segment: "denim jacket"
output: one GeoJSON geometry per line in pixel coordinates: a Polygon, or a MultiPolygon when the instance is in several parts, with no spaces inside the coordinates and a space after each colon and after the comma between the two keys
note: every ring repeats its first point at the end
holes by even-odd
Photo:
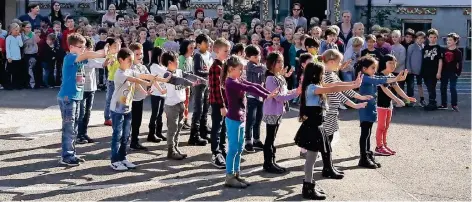
{"type": "Polygon", "coordinates": [[[366,74],[364,74],[362,84],[360,87],[359,92],[360,95],[370,95],[374,97],[374,99],[370,99],[366,107],[362,109],[359,109],[359,113],[360,121],[363,122],[363,121],[374,122],[377,120],[376,100],[377,92],[377,86],[383,84],[387,83],[387,79],[390,77],[384,76],[370,76],[366,74]]]}

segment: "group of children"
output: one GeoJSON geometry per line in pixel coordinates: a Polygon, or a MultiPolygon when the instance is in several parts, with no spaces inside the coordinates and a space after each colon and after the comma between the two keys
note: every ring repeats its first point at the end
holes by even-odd
{"type": "Polygon", "coordinates": [[[448,34],[446,50],[437,45],[438,31],[431,28],[428,33],[407,31],[404,38],[398,30],[391,32],[373,27],[373,33],[365,36],[363,23],[354,23],[351,37],[345,44],[339,37],[340,29],[336,26],[313,26],[307,35],[304,27],[294,27],[294,22],[290,21],[275,25],[271,20],[262,25],[258,19],[253,19],[249,31],[243,22],[211,21],[201,17],[203,10],[196,10],[193,33],[186,27],[181,34],[175,33],[186,19],[180,19],[178,26],[170,16],[161,25],[150,19],[145,25],[133,20],[128,26],[119,14],[115,26],[97,28],[87,25],[75,29],[74,18],[66,17],[66,29],[62,32],[60,23],[54,22],[54,33],[48,34],[41,49],[41,63],[44,68],[44,78],[38,80],[33,71],[35,63],[35,44],[43,44],[39,31],[36,36],[27,23],[11,23],[6,41],[6,79],[3,84],[6,89],[57,85],[57,79],[53,79],[54,66],[61,76],[58,100],[63,121],[61,164],[76,166],[85,160],[76,155],[75,145],[95,142],[86,132],[97,86],[106,83],[105,125],[112,126],[111,168],[122,171],[137,167],[126,158],[128,146],[134,150],[147,150],[139,141],[138,135],[142,120],[144,100],[150,94],[152,109],[147,140],[156,143],[167,141],[169,159],[182,160],[189,156],[179,149],[180,131],[190,129],[189,145],[204,146],[211,142],[211,163],[218,168],[226,168],[225,186],[245,188],[251,184],[239,175],[242,152],[252,153],[262,149],[264,158],[263,168],[266,172],[280,174],[287,170],[276,163],[275,139],[285,113],[290,110],[290,104],[299,104],[299,119],[302,123],[295,136],[295,143],[302,148],[301,154],[306,160],[302,196],[308,199],[326,199],[326,194],[313,182],[313,167],[319,151],[323,160],[322,176],[341,180],[345,174],[333,166],[331,145],[334,136],[339,135],[338,110],[346,105],[359,111],[361,132],[359,141],[360,151],[359,166],[373,169],[382,167],[373,154],[388,156],[396,153],[387,143],[387,133],[392,115],[393,101],[399,106],[411,106],[417,100],[413,97],[415,78],[420,92],[420,104],[428,110],[447,109],[447,86],[450,81],[452,109],[458,111],[455,86],[462,69],[462,55],[456,46],[460,37],[454,33],[448,34]],[[376,148],[371,152],[370,137],[374,121],[377,121],[376,148]],[[436,107],[436,82],[441,79],[442,104],[436,107]],[[422,90],[422,79],[426,84],[429,95],[429,104],[425,102],[422,90]],[[266,124],[265,142],[261,140],[260,130],[262,121],[266,124]],[[194,99],[192,120],[189,124],[189,101],[194,99]],[[164,111],[166,115],[167,135],[162,132],[164,111]],[[19,68],[26,65],[31,73],[28,81],[26,69],[19,68]],[[211,107],[211,123],[208,127],[208,113],[211,107]],[[406,82],[407,94],[403,91],[406,82]],[[95,69],[100,69],[98,76],[95,69]]]}

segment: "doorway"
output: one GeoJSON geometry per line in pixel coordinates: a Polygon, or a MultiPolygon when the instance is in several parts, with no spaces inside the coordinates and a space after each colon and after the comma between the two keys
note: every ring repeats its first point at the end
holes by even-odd
{"type": "Polygon", "coordinates": [[[307,22],[309,25],[311,17],[315,17],[319,18],[320,22],[324,19],[328,18],[327,17],[325,13],[328,7],[328,1],[330,0],[292,0],[292,7],[293,3],[299,3],[302,5],[304,17],[306,18],[308,22],[307,22]]]}
{"type": "MultiPolygon", "coordinates": [[[[6,4],[6,0],[0,0],[0,22],[2,22],[5,27],[5,29],[7,29],[6,27],[7,23],[5,21],[5,16],[6,4]]],[[[0,28],[1,30],[1,26],[0,28]]]]}

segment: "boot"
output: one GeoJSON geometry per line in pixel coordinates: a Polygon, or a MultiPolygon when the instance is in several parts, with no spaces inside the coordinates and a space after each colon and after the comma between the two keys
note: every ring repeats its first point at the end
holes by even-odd
{"type": "Polygon", "coordinates": [[[210,133],[211,135],[211,130],[207,125],[202,123],[200,129],[199,128],[200,136],[201,138],[209,142],[211,142],[210,133]]]}
{"type": "Polygon", "coordinates": [[[241,177],[239,172],[237,172],[236,174],[235,172],[235,177],[238,181],[243,183],[247,185],[248,186],[252,185],[249,183],[249,182],[242,178],[241,177]]]}
{"type": "Polygon", "coordinates": [[[153,134],[151,136],[151,133],[149,133],[147,139],[148,142],[152,142],[157,143],[161,142],[162,140],[158,138],[153,134]]]}
{"type": "Polygon", "coordinates": [[[169,147],[168,150],[167,158],[174,160],[183,160],[185,157],[175,151],[174,150],[172,147],[169,147]]]}
{"type": "Polygon", "coordinates": [[[192,125],[190,136],[188,143],[189,145],[200,146],[204,146],[208,143],[207,141],[200,138],[199,130],[198,126],[194,125],[192,125]]]}
{"type": "Polygon", "coordinates": [[[304,180],[303,185],[302,192],[302,196],[304,199],[319,200],[324,200],[326,199],[326,195],[323,193],[321,193],[317,190],[315,190],[315,184],[313,183],[305,182],[304,180]]]}
{"type": "Polygon", "coordinates": [[[344,175],[336,171],[333,167],[332,161],[331,154],[330,152],[326,153],[322,153],[323,168],[322,172],[322,176],[334,179],[341,179],[345,176],[344,175]]]}
{"type": "Polygon", "coordinates": [[[162,134],[162,130],[163,124],[161,121],[161,123],[157,123],[157,125],[155,131],[156,137],[162,139],[163,141],[167,141],[167,138],[162,134]]]}
{"type": "Polygon", "coordinates": [[[376,168],[381,168],[381,164],[377,162],[376,161],[372,151],[369,151],[367,152],[368,160],[369,158],[372,162],[373,163],[378,167],[376,168]]]}
{"type": "Polygon", "coordinates": [[[372,169],[376,169],[377,167],[377,165],[371,161],[370,157],[369,159],[369,154],[361,154],[360,160],[359,161],[358,166],[367,168],[372,169]]]}
{"type": "Polygon", "coordinates": [[[242,182],[241,182],[237,179],[235,175],[231,174],[226,174],[225,182],[225,186],[235,188],[245,188],[248,186],[242,182]]]}
{"type": "Polygon", "coordinates": [[[276,174],[281,174],[285,172],[285,170],[274,165],[274,161],[271,157],[271,154],[267,155],[266,153],[264,156],[264,161],[263,168],[266,172],[276,174]]]}
{"type": "Polygon", "coordinates": [[[182,152],[181,151],[177,145],[174,147],[174,149],[177,153],[181,155],[185,158],[187,158],[188,155],[182,152]]]}
{"type": "Polygon", "coordinates": [[[281,166],[276,163],[275,156],[274,157],[273,155],[272,160],[273,165],[281,170],[283,170],[284,173],[285,171],[286,173],[287,169],[281,166]]]}
{"type": "Polygon", "coordinates": [[[182,130],[189,130],[191,128],[189,122],[188,124],[188,120],[186,117],[183,122],[182,130]]]}

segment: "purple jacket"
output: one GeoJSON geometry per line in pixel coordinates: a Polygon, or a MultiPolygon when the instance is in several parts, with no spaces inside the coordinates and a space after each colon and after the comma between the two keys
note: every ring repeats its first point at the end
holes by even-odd
{"type": "Polygon", "coordinates": [[[283,79],[284,80],[276,79],[274,75],[270,75],[272,76],[267,76],[265,84],[265,87],[268,91],[273,92],[276,88],[280,88],[279,93],[276,97],[272,98],[268,98],[264,100],[263,107],[263,114],[268,115],[282,115],[285,111],[284,103],[288,101],[297,97],[298,96],[295,89],[290,91],[287,88],[287,84],[284,77],[278,77],[283,79]]]}
{"type": "Polygon", "coordinates": [[[228,110],[226,116],[228,118],[235,121],[239,121],[244,122],[246,117],[245,113],[246,105],[246,101],[245,92],[249,92],[261,97],[265,98],[271,93],[261,86],[261,85],[249,82],[243,79],[233,79],[228,77],[225,82],[225,91],[227,99],[228,105],[228,110]]]}

